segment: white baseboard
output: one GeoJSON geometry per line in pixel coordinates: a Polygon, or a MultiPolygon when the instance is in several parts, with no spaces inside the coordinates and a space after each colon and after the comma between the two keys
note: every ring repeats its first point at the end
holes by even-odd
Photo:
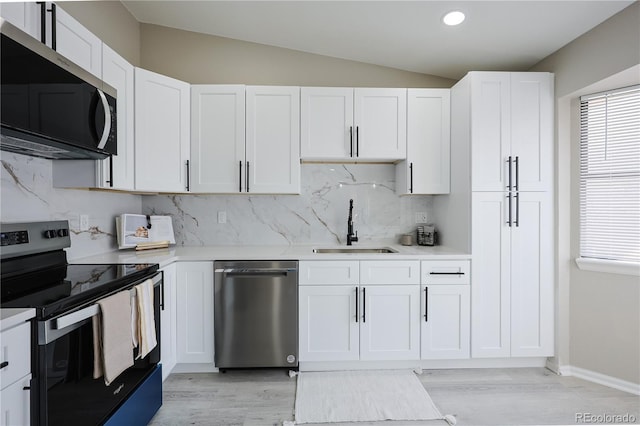
{"type": "Polygon", "coordinates": [[[510,368],[545,367],[546,358],[494,358],[479,359],[436,360],[418,360],[396,361],[332,361],[320,362],[300,361],[299,366],[299,371],[323,371],[346,370],[381,369],[434,369],[487,368],[510,368]]]}
{"type": "Polygon", "coordinates": [[[626,392],[637,395],[640,395],[640,384],[627,381],[593,371],[573,366],[568,365],[566,366],[560,366],[558,371],[560,375],[567,376],[572,376],[626,392]]]}

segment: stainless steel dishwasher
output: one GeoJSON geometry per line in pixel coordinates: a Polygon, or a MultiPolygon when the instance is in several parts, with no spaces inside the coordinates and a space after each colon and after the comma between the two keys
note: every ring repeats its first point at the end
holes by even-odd
{"type": "Polygon", "coordinates": [[[214,302],[214,315],[215,363],[218,368],[292,367],[298,367],[298,261],[219,261],[214,264],[215,271],[214,284],[215,289],[214,302]]]}

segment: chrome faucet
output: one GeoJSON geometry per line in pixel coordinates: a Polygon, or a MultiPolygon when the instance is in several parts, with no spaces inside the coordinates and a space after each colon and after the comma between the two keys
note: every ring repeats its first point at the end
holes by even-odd
{"type": "Polygon", "coordinates": [[[349,204],[348,226],[347,237],[347,244],[348,246],[352,245],[352,242],[356,242],[358,241],[357,232],[356,230],[354,235],[353,224],[353,199],[350,199],[349,204]]]}

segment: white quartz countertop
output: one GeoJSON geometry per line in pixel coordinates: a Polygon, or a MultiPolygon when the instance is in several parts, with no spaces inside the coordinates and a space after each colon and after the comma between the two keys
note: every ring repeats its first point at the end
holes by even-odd
{"type": "Polygon", "coordinates": [[[354,248],[379,248],[384,247],[394,249],[396,253],[313,253],[313,248],[348,248],[344,245],[312,244],[282,246],[278,245],[196,246],[173,246],[166,249],[158,249],[142,251],[128,250],[123,250],[77,259],[70,260],[69,263],[159,263],[161,268],[176,261],[248,260],[380,260],[392,260],[396,259],[411,260],[458,259],[470,259],[471,255],[442,246],[403,246],[398,244],[370,243],[364,243],[352,246],[354,248]]]}
{"type": "Polygon", "coordinates": [[[4,308],[0,310],[0,330],[3,331],[18,325],[35,317],[35,309],[31,308],[4,308]]]}

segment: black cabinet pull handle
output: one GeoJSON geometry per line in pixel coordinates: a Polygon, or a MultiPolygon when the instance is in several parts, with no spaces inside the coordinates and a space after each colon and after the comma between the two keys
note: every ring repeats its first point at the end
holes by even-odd
{"type": "Polygon", "coordinates": [[[113,179],[113,155],[109,155],[109,180],[107,180],[107,183],[109,183],[109,187],[113,188],[114,184],[113,179]]]}
{"type": "Polygon", "coordinates": [[[5,362],[0,363],[0,369],[2,369],[8,366],[9,364],[9,362],[7,361],[3,361],[5,362]]]}
{"type": "Polygon", "coordinates": [[[38,2],[36,3],[40,5],[40,23],[41,37],[40,41],[44,44],[46,44],[46,4],[43,0],[42,2],[38,2]]]}
{"type": "Polygon", "coordinates": [[[160,292],[161,296],[160,305],[161,310],[164,311],[165,309],[165,295],[164,276],[164,271],[160,271],[160,272],[162,275],[161,287],[160,292]]]}
{"type": "Polygon", "coordinates": [[[359,290],[357,286],[356,287],[355,307],[355,322],[358,323],[358,319],[359,313],[358,314],[359,300],[359,294],[358,296],[359,290]]]}
{"type": "Polygon", "coordinates": [[[514,223],[516,227],[519,227],[519,193],[516,193],[514,197],[515,197],[516,207],[515,219],[514,223]]]}
{"type": "Polygon", "coordinates": [[[239,191],[237,192],[242,192],[242,161],[239,161],[239,191]]]}
{"type": "Polygon", "coordinates": [[[507,161],[508,165],[508,180],[507,189],[510,191],[512,188],[512,156],[509,156],[507,161]]]}
{"type": "Polygon", "coordinates": [[[51,9],[46,10],[50,12],[51,12],[52,26],[51,32],[52,34],[52,44],[51,46],[53,50],[57,50],[57,38],[56,29],[57,25],[56,20],[56,5],[57,4],[53,3],[51,5],[51,9]]]}
{"type": "Polygon", "coordinates": [[[248,160],[246,163],[246,192],[249,192],[249,176],[250,178],[249,170],[250,164],[248,160]]]}
{"type": "Polygon", "coordinates": [[[508,215],[508,219],[507,223],[509,227],[512,227],[512,194],[510,191],[507,196],[508,200],[508,211],[509,211],[508,215]]]}
{"type": "Polygon", "coordinates": [[[410,183],[409,192],[412,193],[413,193],[413,163],[411,162],[409,166],[410,174],[410,183]]]}
{"type": "Polygon", "coordinates": [[[425,315],[424,313],[425,322],[428,322],[428,287],[425,287],[425,315]]]}
{"type": "Polygon", "coordinates": [[[186,191],[189,192],[190,190],[190,161],[188,160],[186,160],[186,191]]]}
{"type": "Polygon", "coordinates": [[[356,157],[359,157],[359,126],[356,126],[356,157]]]}
{"type": "Polygon", "coordinates": [[[515,190],[518,191],[519,189],[519,158],[517,155],[515,158],[515,190]]]}
{"type": "Polygon", "coordinates": [[[363,314],[362,319],[364,324],[366,321],[366,305],[367,301],[366,298],[366,289],[367,288],[363,287],[363,314]]]}
{"type": "Polygon", "coordinates": [[[430,275],[465,275],[465,273],[463,272],[430,272],[430,275]]]}
{"type": "Polygon", "coordinates": [[[349,130],[350,136],[350,157],[353,157],[353,126],[350,126],[349,130]]]}

